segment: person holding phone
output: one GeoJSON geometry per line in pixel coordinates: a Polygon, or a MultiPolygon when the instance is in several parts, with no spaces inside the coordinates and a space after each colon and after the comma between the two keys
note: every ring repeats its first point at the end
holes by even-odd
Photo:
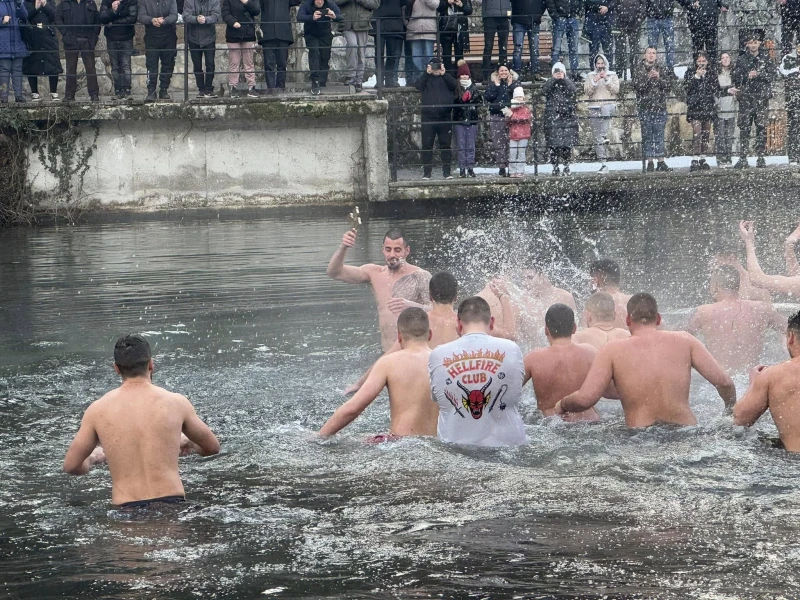
{"type": "Polygon", "coordinates": [[[432,172],[432,153],[434,142],[438,138],[443,174],[444,179],[452,179],[451,172],[451,166],[452,154],[451,150],[452,112],[454,97],[458,85],[454,78],[447,73],[442,61],[438,58],[432,58],[428,64],[425,72],[417,79],[415,86],[421,93],[422,158],[423,170],[423,179],[430,179],[432,172]]]}
{"type": "Polygon", "coordinates": [[[712,123],[716,112],[716,97],[718,89],[718,81],[706,53],[701,51],[697,54],[694,67],[687,70],[685,77],[687,109],[686,115],[687,121],[691,124],[693,131],[692,159],[690,171],[707,170],[711,168],[706,161],[706,155],[709,150],[709,141],[712,123]]]}
{"type": "Polygon", "coordinates": [[[305,44],[308,50],[308,55],[311,83],[311,93],[318,96],[327,83],[333,35],[331,23],[343,19],[337,4],[331,0],[305,0],[298,10],[297,21],[303,23],[305,44]]]}
{"type": "Polygon", "coordinates": [[[589,118],[593,133],[597,158],[602,162],[599,172],[603,174],[608,174],[607,158],[610,141],[608,137],[612,119],[616,111],[618,94],[620,89],[620,83],[617,74],[611,70],[609,62],[605,55],[599,53],[594,60],[594,70],[589,73],[584,82],[584,91],[588,99],[589,118]]]}

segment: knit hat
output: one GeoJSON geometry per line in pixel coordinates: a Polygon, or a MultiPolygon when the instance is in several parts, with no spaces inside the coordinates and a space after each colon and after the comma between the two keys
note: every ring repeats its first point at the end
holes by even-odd
{"type": "Polygon", "coordinates": [[[524,100],[524,90],[520,87],[515,87],[513,91],[513,93],[512,97],[515,98],[523,98],[524,100]]]}
{"type": "Polygon", "coordinates": [[[565,63],[559,62],[554,63],[551,69],[551,74],[555,74],[556,71],[560,71],[566,73],[566,68],[564,64],[565,63]]]}
{"type": "Polygon", "coordinates": [[[464,59],[458,61],[458,69],[457,73],[458,77],[465,75],[471,77],[471,74],[469,66],[464,59]]]}

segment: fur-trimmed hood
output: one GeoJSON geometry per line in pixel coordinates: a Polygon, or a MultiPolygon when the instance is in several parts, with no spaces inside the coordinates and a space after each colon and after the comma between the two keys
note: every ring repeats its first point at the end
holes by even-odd
{"type": "MultiPolygon", "coordinates": [[[[491,80],[495,85],[499,85],[500,80],[498,71],[496,71],[491,74],[491,80]]],[[[510,69],[509,70],[511,77],[511,82],[515,82],[519,80],[519,76],[514,70],[510,69]]]]}

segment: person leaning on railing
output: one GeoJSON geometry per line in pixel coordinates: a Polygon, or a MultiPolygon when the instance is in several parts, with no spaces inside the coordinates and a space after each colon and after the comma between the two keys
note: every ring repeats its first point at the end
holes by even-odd
{"type": "Polygon", "coordinates": [[[94,52],[100,31],[100,23],[98,10],[94,0],[62,0],[58,5],[56,11],[56,22],[61,33],[66,63],[66,78],[64,102],[74,102],[77,89],[77,69],[78,57],[82,60],[86,75],[87,88],[92,102],[99,102],[99,86],[97,81],[94,52]]]}
{"type": "Polygon", "coordinates": [[[589,121],[592,128],[597,157],[602,163],[599,172],[604,174],[608,173],[607,159],[610,141],[608,137],[612,119],[616,111],[620,84],[617,74],[611,70],[609,61],[604,54],[598,54],[594,59],[594,68],[587,76],[584,82],[584,91],[587,97],[587,103],[589,114],[589,121]]]}
{"type": "Polygon", "coordinates": [[[26,0],[25,5],[28,14],[29,30],[30,37],[28,45],[31,54],[23,60],[23,74],[27,76],[31,92],[31,99],[37,101],[41,99],[38,88],[38,76],[45,76],[49,78],[49,88],[51,100],[58,100],[57,88],[59,76],[63,71],[61,65],[59,51],[59,45],[54,25],[56,15],[55,2],[47,0],[26,0]]]}
{"type": "Polygon", "coordinates": [[[361,91],[366,63],[366,48],[368,44],[371,17],[374,10],[380,6],[380,0],[337,0],[342,14],[342,19],[337,25],[346,42],[346,63],[345,70],[346,84],[355,86],[356,91],[361,91]]]}
{"type": "Polygon", "coordinates": [[[303,23],[305,44],[307,48],[311,82],[311,93],[318,96],[327,83],[333,36],[331,23],[340,20],[342,16],[339,7],[331,0],[304,0],[297,13],[297,21],[303,23]]]}
{"type": "Polygon", "coordinates": [[[467,16],[471,15],[473,10],[471,0],[440,0],[438,9],[439,19],[439,41],[442,53],[443,63],[447,72],[453,75],[457,70],[457,63],[463,59],[464,51],[464,39],[463,32],[467,33],[466,38],[467,44],[469,27],[467,16]]]}
{"type": "Polygon", "coordinates": [[[216,26],[221,20],[221,5],[220,0],[185,0],[183,14],[183,19],[185,24],[185,36],[192,61],[193,69],[198,90],[197,98],[215,97],[213,81],[215,74],[216,26]],[[205,72],[203,68],[203,62],[205,58],[205,72]]]}
{"type": "Polygon", "coordinates": [[[262,38],[259,42],[262,48],[265,72],[265,78],[268,91],[286,89],[286,72],[289,52],[289,48],[294,42],[293,37],[290,8],[300,4],[302,0],[260,0],[261,13],[260,17],[261,23],[262,38]]]}
{"type": "Polygon", "coordinates": [[[8,104],[10,85],[14,88],[15,102],[22,103],[26,101],[22,88],[22,67],[24,58],[28,56],[29,52],[23,40],[19,21],[27,19],[27,12],[22,2],[18,0],[0,0],[0,104],[8,104]]]}
{"type": "Polygon", "coordinates": [[[373,19],[371,23],[371,33],[374,37],[376,48],[375,54],[376,60],[382,63],[383,86],[388,87],[399,87],[398,69],[405,36],[405,26],[403,18],[404,10],[407,4],[406,0],[381,0],[380,6],[373,13],[373,19]],[[377,34],[380,28],[380,35],[377,34]]]}
{"type": "Polygon", "coordinates": [[[476,164],[476,145],[478,125],[480,121],[479,107],[482,103],[482,96],[472,80],[469,65],[462,59],[458,65],[458,87],[455,93],[455,107],[453,111],[453,118],[460,178],[475,177],[474,168],[476,164]]]}
{"type": "Polygon", "coordinates": [[[509,149],[509,139],[506,118],[503,113],[503,108],[510,108],[514,88],[521,86],[517,73],[508,69],[508,67],[501,65],[496,72],[491,75],[491,82],[485,89],[484,98],[489,105],[489,131],[493,157],[495,165],[499,168],[499,175],[503,177],[507,176],[509,149]]]}
{"type": "Polygon", "coordinates": [[[134,49],[133,44],[133,39],[135,35],[135,25],[138,19],[138,0],[102,0],[99,16],[99,20],[104,26],[104,32],[114,85],[115,98],[121,100],[130,97],[132,84],[131,73],[131,57],[134,49]]]}
{"type": "Polygon", "coordinates": [[[248,89],[246,96],[251,97],[257,97],[255,72],[253,58],[256,39],[256,18],[260,12],[259,0],[221,0],[221,17],[226,24],[226,39],[229,57],[228,75],[229,93],[232,98],[239,95],[237,87],[243,65],[245,79],[248,89]]]}
{"type": "Polygon", "coordinates": [[[177,52],[177,39],[176,24],[178,19],[177,4],[176,0],[139,0],[138,13],[138,21],[145,25],[145,33],[144,37],[147,78],[147,95],[144,102],[155,102],[157,83],[159,87],[158,98],[166,100],[170,99],[168,91],[174,69],[177,52]],[[161,69],[159,74],[159,62],[161,69]]]}
{"type": "Polygon", "coordinates": [[[783,57],[779,70],[784,79],[785,104],[787,119],[787,147],[789,164],[796,167],[800,161],[800,38],[799,36],[796,49],[791,53],[783,57]]]}

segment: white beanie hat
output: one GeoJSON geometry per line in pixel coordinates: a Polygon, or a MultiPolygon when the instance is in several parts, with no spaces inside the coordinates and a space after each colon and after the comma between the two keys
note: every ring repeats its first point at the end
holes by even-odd
{"type": "Polygon", "coordinates": [[[521,86],[520,88],[519,86],[515,88],[514,89],[512,97],[515,98],[524,98],[524,91],[521,86]]]}

